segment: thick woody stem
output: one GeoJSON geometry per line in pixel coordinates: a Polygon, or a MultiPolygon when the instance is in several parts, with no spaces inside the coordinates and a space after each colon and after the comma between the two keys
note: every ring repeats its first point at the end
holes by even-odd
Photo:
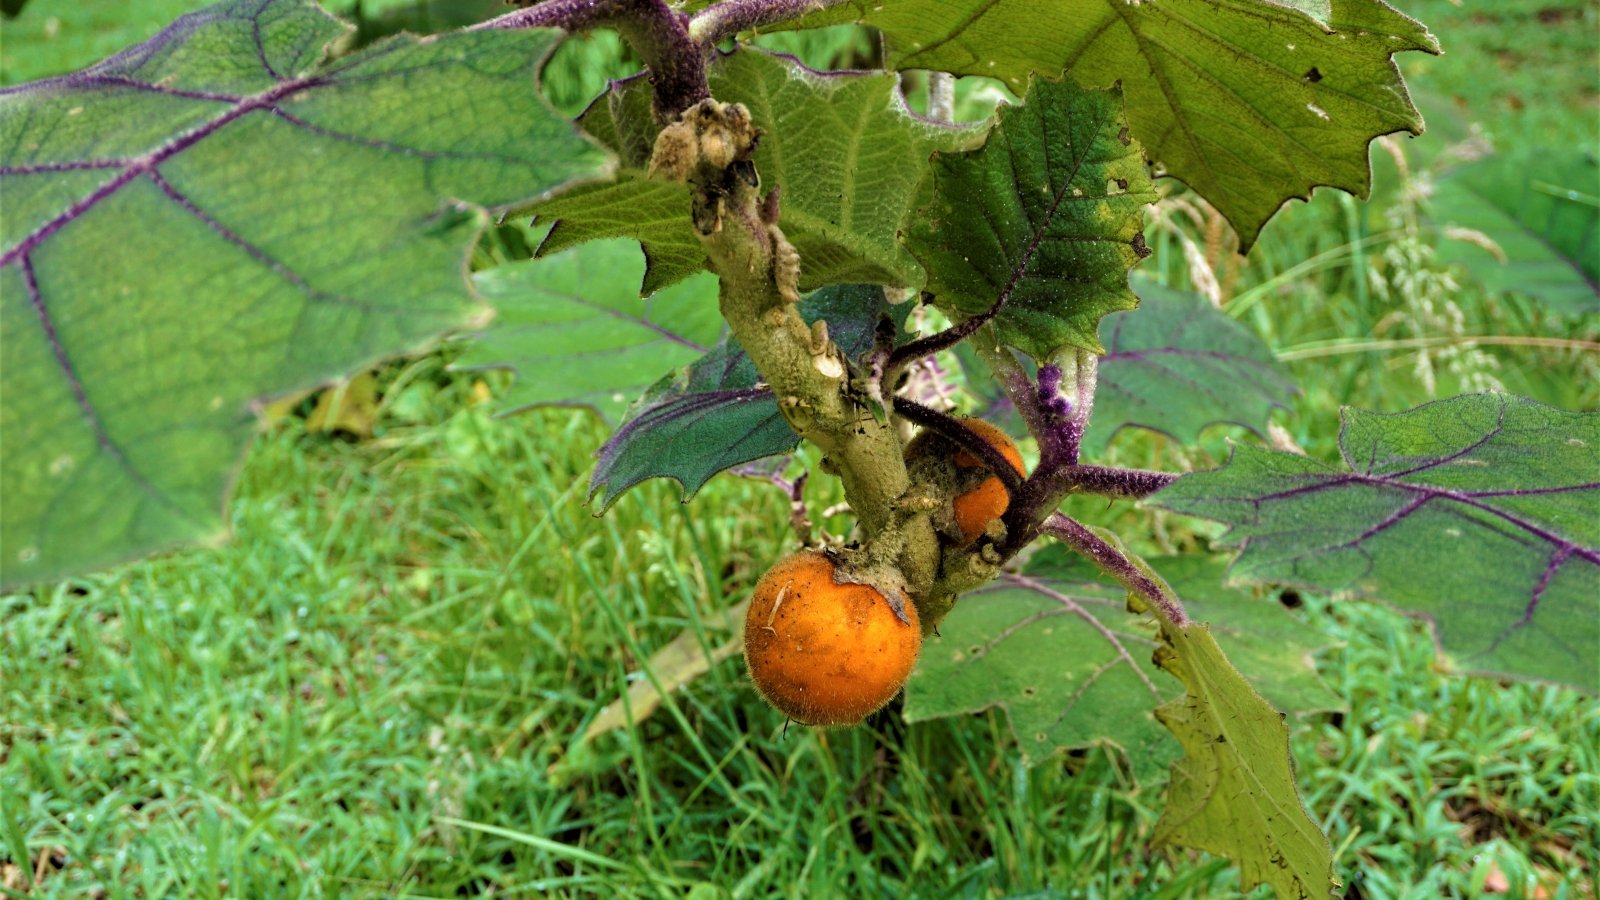
{"type": "Polygon", "coordinates": [[[701,46],[713,45],[742,31],[786,21],[842,4],[846,0],[723,0],[698,13],[689,23],[689,34],[701,46]]]}
{"type": "Polygon", "coordinates": [[[687,181],[692,189],[693,217],[703,246],[720,281],[720,309],[731,330],[777,398],[780,409],[796,432],[822,449],[826,466],[838,473],[868,543],[887,538],[887,546],[899,546],[898,565],[914,598],[926,593],[938,575],[938,542],[926,510],[917,512],[899,438],[889,418],[877,419],[852,375],[853,366],[822,328],[813,328],[799,315],[797,284],[800,260],[778,226],[778,205],[760,197],[750,160],[757,132],[743,106],[706,101],[688,111],[658,137],[653,165],[667,174],[687,181]]]}
{"type": "Polygon", "coordinates": [[[540,27],[556,27],[575,32],[604,26],[616,29],[646,64],[654,91],[654,113],[664,123],[710,95],[705,70],[704,52],[689,36],[689,16],[675,11],[663,0],[547,0],[540,4],[489,20],[474,27],[478,29],[506,29],[540,27]]]}
{"type": "Polygon", "coordinates": [[[1090,560],[1102,571],[1141,598],[1172,625],[1183,628],[1190,621],[1180,601],[1118,549],[1082,524],[1064,515],[1057,513],[1050,516],[1043,525],[1043,532],[1055,537],[1090,560]]]}

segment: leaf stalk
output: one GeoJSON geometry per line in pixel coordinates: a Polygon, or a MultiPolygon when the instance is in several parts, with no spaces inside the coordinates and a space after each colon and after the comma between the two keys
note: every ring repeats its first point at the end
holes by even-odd
{"type": "Polygon", "coordinates": [[[1096,534],[1085,525],[1061,513],[1054,513],[1043,523],[1042,531],[1084,556],[1106,574],[1143,600],[1172,626],[1181,628],[1189,625],[1189,619],[1180,601],[1166,588],[1119,549],[1096,534]]]}
{"type": "Polygon", "coordinates": [[[842,4],[845,0],[724,0],[710,6],[693,17],[689,24],[689,35],[699,46],[706,47],[714,45],[741,32],[794,19],[810,13],[822,11],[842,4]]]}

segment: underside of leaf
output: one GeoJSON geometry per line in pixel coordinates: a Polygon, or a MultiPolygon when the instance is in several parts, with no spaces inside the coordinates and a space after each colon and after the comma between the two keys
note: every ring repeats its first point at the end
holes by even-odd
{"type": "Polygon", "coordinates": [[[499,311],[493,323],[473,340],[452,368],[461,369],[508,369],[517,375],[509,389],[497,400],[503,413],[541,405],[581,405],[591,407],[613,422],[665,371],[691,363],[715,345],[723,328],[714,276],[707,272],[643,299],[637,289],[645,265],[636,243],[625,238],[591,242],[547,257],[496,267],[476,274],[474,280],[482,294],[499,311]]]}
{"type": "Polygon", "coordinates": [[[1298,797],[1285,721],[1229,662],[1206,625],[1163,626],[1165,645],[1156,653],[1160,664],[1186,684],[1187,695],[1157,710],[1157,716],[1181,742],[1185,757],[1173,764],[1166,808],[1157,826],[1155,842],[1198,849],[1230,859],[1237,865],[1244,890],[1263,884],[1272,885],[1279,897],[1324,898],[1335,884],[1329,843],[1298,797]]]}
{"type": "Polygon", "coordinates": [[[1446,657],[1465,670],[1556,681],[1600,693],[1600,668],[1594,664],[1600,641],[1600,458],[1600,414],[1568,412],[1508,394],[1460,396],[1389,416],[1346,408],[1340,442],[1345,466],[1240,444],[1223,468],[1184,476],[1152,500],[1166,508],[1227,523],[1226,543],[1244,548],[1231,572],[1237,578],[1303,585],[1376,597],[1430,620],[1446,657]]]}
{"type": "MultiPolygon", "coordinates": [[[[627,418],[602,448],[590,484],[590,498],[599,495],[602,511],[631,486],[651,477],[672,478],[682,486],[686,501],[715,474],[747,462],[791,451],[800,441],[742,347],[728,335],[712,351],[658,381],[629,412],[627,418]]],[[[889,305],[883,289],[875,285],[833,285],[814,292],[802,300],[798,311],[807,322],[827,321],[831,337],[846,356],[854,358],[872,348],[880,320],[887,316],[898,334],[911,304],[889,305]]]]}
{"type": "Polygon", "coordinates": [[[502,207],[607,169],[606,157],[543,103],[530,84],[535,61],[553,42],[550,32],[484,32],[389,40],[345,58],[328,58],[329,48],[347,29],[307,0],[235,0],[181,18],[152,40],[80,73],[0,91],[0,187],[6,202],[0,243],[0,355],[6,381],[0,416],[5,467],[0,472],[0,580],[9,585],[51,578],[178,543],[222,535],[221,501],[262,400],[313,386],[485,317],[464,279],[467,252],[486,219],[483,207],[502,207]]]}
{"type": "Polygon", "coordinates": [[[1187,444],[1195,441],[1206,427],[1222,423],[1238,424],[1264,434],[1270,413],[1290,402],[1297,390],[1269,347],[1257,336],[1199,296],[1165,288],[1146,279],[1134,279],[1134,288],[1142,302],[1137,310],[1112,314],[1103,320],[1101,330],[1108,352],[1100,358],[1095,409],[1083,445],[1102,450],[1124,426],[1159,431],[1187,444]]]}

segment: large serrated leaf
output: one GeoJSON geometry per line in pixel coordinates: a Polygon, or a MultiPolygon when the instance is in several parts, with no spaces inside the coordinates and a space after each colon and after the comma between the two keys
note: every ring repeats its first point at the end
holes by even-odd
{"type": "MultiPolygon", "coordinates": [[[[928,642],[907,689],[906,716],[911,722],[974,712],[994,706],[1004,707],[1024,755],[1034,764],[1063,749],[1107,741],[1124,749],[1138,779],[1152,781],[1176,758],[1177,748],[1153,716],[1153,709],[1180,696],[1178,686],[1158,673],[1151,657],[1158,634],[1147,618],[1126,611],[1126,591],[1059,546],[1050,546],[1030,559],[1025,577],[1012,577],[964,596],[941,625],[941,636],[928,642]]],[[[1331,643],[1307,629],[1276,602],[1222,586],[1223,560],[1192,556],[1155,559],[1151,564],[1177,587],[1192,618],[1210,622],[1233,657],[1278,709],[1297,713],[1332,707],[1338,700],[1316,676],[1312,657],[1331,643]]]]}
{"type": "Polygon", "coordinates": [[[635,241],[618,239],[592,242],[549,257],[498,267],[476,274],[475,281],[485,299],[497,308],[496,320],[455,363],[457,369],[502,368],[513,370],[517,377],[501,401],[506,412],[546,404],[590,406],[614,422],[663,372],[692,363],[715,345],[722,331],[715,276],[705,273],[644,299],[637,292],[645,264],[635,241]]]}
{"type": "Polygon", "coordinates": [[[911,0],[853,0],[842,7],[802,20],[802,28],[855,19],[880,28],[888,39],[891,66],[1000,77],[1019,90],[1030,74],[1069,75],[1090,88],[1122,84],[1132,128],[1154,161],[1201,193],[1231,220],[1247,249],[1285,199],[1308,196],[1314,186],[1334,186],[1363,196],[1370,186],[1366,144],[1376,136],[1401,131],[1420,133],[1422,124],[1390,55],[1405,50],[1437,51],[1437,43],[1426,29],[1379,0],[1279,3],[1262,0],[911,0]]]}
{"type": "Polygon", "coordinates": [[[1600,311],[1600,165],[1592,154],[1576,149],[1523,148],[1514,153],[1490,157],[1455,169],[1438,180],[1430,201],[1432,216],[1445,230],[1446,239],[1439,243],[1440,258],[1468,266],[1481,283],[1491,288],[1528,294],[1559,310],[1571,313],[1600,311]]]}
{"type": "MultiPolygon", "coordinates": [[[[987,127],[942,125],[917,118],[906,108],[894,73],[816,72],[789,58],[753,49],[720,56],[707,68],[710,87],[717,100],[746,104],[762,134],[754,159],[764,189],[782,188],[781,226],[802,257],[800,283],[803,289],[837,283],[874,283],[919,286],[924,278],[920,265],[896,239],[909,216],[932,153],[968,147],[981,139],[987,127]]],[[[613,183],[592,186],[531,209],[542,217],[559,219],[542,250],[556,250],[593,238],[627,236],[641,241],[650,264],[644,290],[655,290],[704,267],[704,252],[690,222],[688,193],[682,186],[649,179],[645,171],[658,127],[651,117],[650,87],[644,78],[619,82],[580,119],[586,130],[619,153],[625,164],[613,183]]]]}
{"type": "Polygon", "coordinates": [[[401,37],[331,62],[327,50],[347,29],[306,0],[236,0],[183,17],[152,40],[78,74],[0,91],[0,186],[5,198],[0,274],[0,356],[7,381],[0,407],[1,578],[7,585],[44,579],[224,531],[219,505],[261,399],[306,388],[481,319],[484,311],[465,283],[465,258],[490,206],[505,206],[606,169],[606,157],[538,99],[532,81],[535,61],[553,41],[551,32],[463,32],[425,41],[401,37]]]}
{"type": "Polygon", "coordinates": [[[1231,422],[1262,433],[1273,409],[1286,406],[1297,389],[1261,339],[1197,295],[1165,288],[1145,279],[1135,278],[1132,284],[1141,301],[1137,310],[1112,314],[1101,322],[1107,353],[1100,359],[1095,407],[1084,444],[1101,451],[1123,427],[1139,427],[1165,433],[1184,443],[1193,443],[1208,425],[1231,422]]]}
{"type": "MultiPolygon", "coordinates": [[[[752,361],[734,339],[728,337],[700,359],[655,384],[599,452],[599,461],[590,481],[590,497],[600,493],[602,510],[630,487],[652,476],[678,480],[687,500],[714,475],[733,466],[792,450],[800,440],[779,412],[775,398],[761,381],[752,361]]],[[[847,356],[857,357],[872,348],[878,322],[887,315],[899,330],[911,304],[889,305],[880,286],[836,285],[820,289],[803,299],[798,310],[807,322],[826,320],[832,338],[847,356]]]]}
{"type": "Polygon", "coordinates": [[[928,270],[928,288],[940,306],[959,315],[979,314],[1003,300],[996,324],[1000,340],[1042,360],[1066,346],[1102,351],[1096,332],[1100,318],[1113,311],[1133,308],[1138,302],[1127,283],[1127,273],[1145,254],[1142,207],[1156,199],[1139,145],[1129,138],[1117,91],[1084,91],[1070,81],[1037,80],[1027,94],[1023,106],[1002,109],[998,124],[983,148],[957,156],[942,156],[935,161],[934,199],[912,225],[906,241],[928,270]]]}
{"type": "Polygon", "coordinates": [[[1263,883],[1271,886],[1280,898],[1325,898],[1334,886],[1332,853],[1325,835],[1310,817],[1298,795],[1285,722],[1224,655],[1210,627],[1201,624],[1179,627],[1163,622],[1164,645],[1157,653],[1162,667],[1180,679],[1187,689],[1185,696],[1157,710],[1157,716],[1180,741],[1185,756],[1173,765],[1165,809],[1156,829],[1155,842],[1197,849],[1226,857],[1236,864],[1245,891],[1263,883]]]}
{"type": "Polygon", "coordinates": [[[1391,415],[1345,409],[1340,441],[1345,467],[1240,444],[1222,469],[1187,475],[1154,497],[1156,505],[1230,524],[1226,542],[1244,547],[1231,573],[1238,578],[1299,584],[1376,596],[1430,620],[1443,649],[1455,665],[1468,670],[1552,680],[1600,693],[1600,514],[1600,414],[1566,412],[1528,399],[1498,394],[1460,396],[1391,415]]]}

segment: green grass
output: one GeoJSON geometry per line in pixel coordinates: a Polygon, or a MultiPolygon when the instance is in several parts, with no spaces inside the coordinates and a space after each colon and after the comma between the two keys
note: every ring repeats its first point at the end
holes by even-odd
{"type": "MultiPolygon", "coordinates": [[[[789,727],[754,696],[736,659],[718,666],[641,725],[580,744],[585,725],[647,671],[648,654],[687,628],[718,644],[707,618],[740,597],[786,544],[784,498],[757,482],[720,480],[685,507],[666,484],[645,486],[597,521],[581,505],[590,452],[604,432],[588,414],[554,410],[497,421],[469,402],[472,384],[440,374],[432,357],[394,378],[381,435],[363,444],[310,435],[291,417],[258,444],[240,481],[230,545],[169,556],[3,601],[0,860],[44,860],[43,896],[351,896],[502,894],[762,896],[1216,896],[1231,893],[1232,874],[1221,861],[1151,854],[1147,846],[1160,795],[1130,790],[1101,750],[1025,768],[998,713],[908,727],[887,713],[861,729],[825,732],[789,727]]],[[[1433,669],[1431,644],[1414,625],[1370,606],[1313,604],[1300,615],[1348,643],[1321,666],[1352,712],[1303,724],[1296,741],[1303,790],[1340,850],[1340,870],[1368,896],[1469,895],[1489,863],[1578,896],[1595,869],[1593,826],[1600,809],[1600,712],[1570,692],[1444,676],[1433,669]]]]}

